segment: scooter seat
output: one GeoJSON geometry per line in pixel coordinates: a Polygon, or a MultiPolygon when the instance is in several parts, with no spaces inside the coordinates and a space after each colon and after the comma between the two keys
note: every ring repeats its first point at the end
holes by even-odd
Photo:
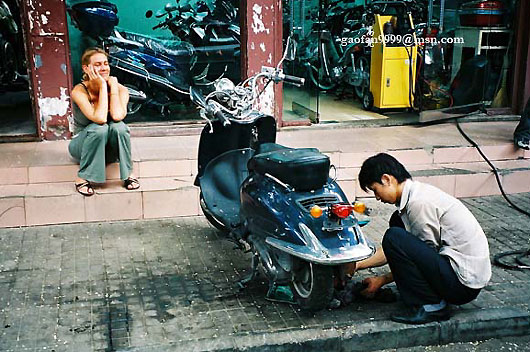
{"type": "Polygon", "coordinates": [[[268,174],[287,184],[298,191],[308,191],[321,188],[327,182],[328,178],[330,163],[329,157],[321,153],[316,148],[290,148],[274,143],[264,143],[258,148],[257,152],[249,161],[247,166],[249,170],[262,174],[268,174]]]}

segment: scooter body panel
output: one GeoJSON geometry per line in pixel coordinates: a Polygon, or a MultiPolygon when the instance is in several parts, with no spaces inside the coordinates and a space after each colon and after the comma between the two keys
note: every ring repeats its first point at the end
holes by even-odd
{"type": "Polygon", "coordinates": [[[202,199],[204,203],[203,210],[207,212],[228,229],[235,227],[239,222],[240,196],[239,198],[241,184],[248,176],[247,162],[254,154],[254,150],[249,148],[242,149],[230,150],[216,157],[208,163],[204,173],[200,179],[202,199]]]}
{"type": "Polygon", "coordinates": [[[317,264],[334,265],[365,259],[373,254],[375,250],[375,246],[367,241],[363,235],[356,219],[351,215],[346,219],[340,221],[326,210],[320,218],[313,218],[310,213],[311,205],[316,204],[325,209],[332,203],[347,203],[347,198],[336,182],[330,179],[323,188],[309,192],[297,192],[289,189],[267,176],[253,173],[242,183],[241,191],[240,222],[246,226],[246,231],[262,238],[270,246],[294,256],[317,264]]]}
{"type": "Polygon", "coordinates": [[[255,149],[259,144],[266,143],[274,143],[276,139],[276,124],[275,120],[272,116],[259,113],[255,113],[248,121],[233,121],[230,125],[225,126],[218,120],[212,121],[212,125],[205,125],[202,131],[199,144],[198,157],[198,174],[194,185],[199,186],[200,182],[200,178],[203,174],[206,167],[210,162],[218,156],[230,150],[237,150],[251,148],[255,149]]]}

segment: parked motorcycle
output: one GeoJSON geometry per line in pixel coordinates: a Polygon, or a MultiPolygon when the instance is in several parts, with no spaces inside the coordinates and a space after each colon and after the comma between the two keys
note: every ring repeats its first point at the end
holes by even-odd
{"type": "Polygon", "coordinates": [[[304,40],[301,47],[300,61],[306,69],[307,75],[314,86],[323,91],[331,90],[342,84],[352,86],[357,96],[361,99],[369,83],[369,61],[370,49],[369,40],[371,36],[371,27],[368,23],[366,14],[361,17],[357,23],[352,16],[359,14],[359,6],[347,7],[339,2],[330,4],[326,12],[326,20],[313,23],[312,30],[304,40]]]}
{"type": "MultiPolygon", "coordinates": [[[[225,0],[220,0],[210,8],[204,1],[199,1],[193,7],[189,3],[184,7],[167,4],[162,11],[157,12],[155,18],[164,18],[161,22],[153,27],[153,30],[167,28],[177,38],[184,42],[190,43],[195,49],[197,56],[196,66],[202,65],[203,70],[207,69],[209,79],[215,80],[224,75],[233,80],[239,81],[240,77],[240,30],[236,8],[229,2],[225,0]]],[[[145,17],[149,18],[153,16],[153,11],[148,10],[145,17]]]]}
{"type": "MultiPolygon", "coordinates": [[[[276,125],[274,117],[256,110],[255,105],[261,94],[271,82],[277,83],[281,81],[298,85],[303,84],[303,79],[285,75],[281,69],[282,59],[276,68],[263,67],[262,71],[236,86],[225,78],[217,83],[216,90],[205,97],[191,87],[191,100],[201,108],[201,114],[209,122],[201,133],[198,157],[198,175],[194,184],[200,187],[200,205],[205,216],[211,224],[224,233],[242,249],[248,249],[252,254],[251,274],[240,282],[243,286],[257,276],[259,263],[269,281],[269,294],[279,286],[290,285],[296,301],[303,310],[317,311],[326,307],[332,298],[334,278],[341,264],[369,258],[375,251],[375,246],[366,240],[360,228],[361,224],[353,214],[353,210],[362,210],[348,202],[346,196],[335,180],[329,177],[330,159],[315,148],[291,148],[276,144],[276,125]]],[[[293,43],[289,38],[284,58],[293,59],[293,43]]]]}
{"type": "Polygon", "coordinates": [[[7,86],[11,89],[14,88],[13,84],[20,78],[22,78],[19,83],[23,83],[22,87],[27,89],[28,76],[24,74],[20,74],[19,71],[23,70],[25,66],[25,58],[20,56],[21,50],[21,46],[18,42],[20,33],[19,28],[10,8],[5,1],[0,1],[0,84],[7,86]]]}
{"type": "Polygon", "coordinates": [[[198,72],[194,66],[196,59],[196,52],[191,44],[177,40],[163,40],[140,34],[117,29],[118,19],[116,5],[102,1],[90,1],[72,5],[68,10],[75,26],[85,34],[94,39],[108,52],[109,64],[114,73],[123,84],[129,89],[130,99],[128,106],[128,114],[134,114],[146,105],[156,106],[164,114],[169,114],[171,104],[189,101],[189,86],[194,85],[207,85],[212,83],[206,80],[206,74],[203,70],[198,72]]]}

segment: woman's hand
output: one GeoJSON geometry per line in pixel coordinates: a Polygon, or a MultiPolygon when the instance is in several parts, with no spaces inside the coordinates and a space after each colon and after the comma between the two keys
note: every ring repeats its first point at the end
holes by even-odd
{"type": "Polygon", "coordinates": [[[109,76],[107,82],[109,86],[110,89],[113,89],[115,87],[117,89],[119,88],[119,84],[117,78],[113,76],[109,76]]]}
{"type": "Polygon", "coordinates": [[[87,86],[87,87],[91,92],[95,94],[99,94],[101,89],[106,89],[106,84],[105,80],[94,67],[91,63],[88,67],[87,71],[84,71],[87,73],[89,80],[87,86]]]}

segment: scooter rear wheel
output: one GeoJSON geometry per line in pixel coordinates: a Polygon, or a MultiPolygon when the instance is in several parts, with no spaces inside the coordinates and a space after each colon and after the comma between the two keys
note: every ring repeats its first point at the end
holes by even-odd
{"type": "Polygon", "coordinates": [[[333,267],[320,265],[301,260],[296,260],[293,267],[293,279],[291,284],[294,295],[297,302],[302,309],[314,312],[321,310],[327,307],[333,296],[333,267]]]}

